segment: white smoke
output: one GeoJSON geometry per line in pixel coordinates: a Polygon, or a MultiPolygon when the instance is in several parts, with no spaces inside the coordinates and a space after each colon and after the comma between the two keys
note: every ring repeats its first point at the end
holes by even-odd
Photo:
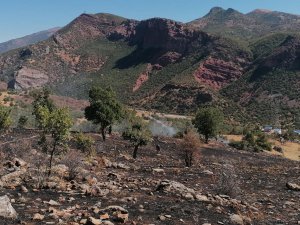
{"type": "Polygon", "coordinates": [[[153,136],[167,136],[171,137],[175,135],[177,132],[177,130],[173,127],[167,124],[167,122],[164,122],[160,120],[154,118],[150,116],[149,118],[151,119],[150,123],[149,124],[149,128],[152,133],[153,136]]]}

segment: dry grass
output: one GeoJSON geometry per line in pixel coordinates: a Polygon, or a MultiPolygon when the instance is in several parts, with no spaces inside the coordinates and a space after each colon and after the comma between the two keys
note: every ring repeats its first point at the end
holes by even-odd
{"type": "MultiPolygon", "coordinates": [[[[294,160],[300,161],[300,144],[291,142],[287,142],[284,144],[282,144],[278,141],[273,139],[269,139],[269,140],[272,144],[273,148],[274,146],[278,146],[282,148],[283,150],[283,154],[275,151],[272,151],[271,154],[279,155],[283,155],[285,157],[289,159],[294,160]]],[[[226,135],[226,138],[230,141],[241,141],[243,136],[241,135],[226,135]]]]}

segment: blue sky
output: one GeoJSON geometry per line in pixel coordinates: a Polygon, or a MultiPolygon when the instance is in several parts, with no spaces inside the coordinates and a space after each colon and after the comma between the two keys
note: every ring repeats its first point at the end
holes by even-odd
{"type": "Polygon", "coordinates": [[[295,14],[300,14],[300,0],[2,0],[0,4],[0,42],[50,28],[65,25],[83,12],[90,13],[94,13],[105,12],[115,14],[129,18],[140,19],[138,20],[154,17],[163,17],[177,20],[178,21],[186,22],[204,16],[213,6],[220,6],[224,8],[233,8],[245,13],[253,10],[259,8],[287,12],[295,14]]]}

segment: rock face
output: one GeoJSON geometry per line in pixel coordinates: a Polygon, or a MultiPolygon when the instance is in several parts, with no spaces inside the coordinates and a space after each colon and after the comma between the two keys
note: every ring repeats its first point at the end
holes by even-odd
{"type": "Polygon", "coordinates": [[[236,80],[241,77],[243,73],[243,69],[241,66],[237,65],[232,62],[225,62],[227,61],[211,58],[210,58],[201,63],[201,64],[199,68],[194,74],[196,80],[201,84],[205,84],[213,88],[217,89],[221,88],[230,83],[236,80]]]}
{"type": "Polygon", "coordinates": [[[21,89],[36,88],[44,86],[48,81],[49,79],[47,75],[42,72],[38,70],[33,69],[26,67],[22,67],[21,69],[15,72],[15,79],[12,81],[11,86],[12,87],[15,89],[21,89]]]}
{"type": "Polygon", "coordinates": [[[0,217],[8,218],[12,219],[16,219],[17,218],[17,214],[15,210],[12,206],[10,202],[10,199],[5,195],[6,196],[1,196],[0,199],[0,217]]]}

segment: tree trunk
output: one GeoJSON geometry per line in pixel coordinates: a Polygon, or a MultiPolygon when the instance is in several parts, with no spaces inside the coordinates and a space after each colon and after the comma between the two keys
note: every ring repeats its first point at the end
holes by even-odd
{"type": "Polygon", "coordinates": [[[110,136],[112,133],[112,126],[110,124],[108,132],[110,136]]]}
{"type": "Polygon", "coordinates": [[[101,132],[103,141],[105,141],[106,140],[105,129],[106,128],[101,128],[101,132]]]}
{"type": "Polygon", "coordinates": [[[136,159],[137,157],[137,153],[139,145],[136,145],[134,148],[133,154],[133,158],[136,159]]]}
{"type": "Polygon", "coordinates": [[[209,136],[207,135],[205,135],[205,143],[208,144],[209,142],[209,136]]]}
{"type": "Polygon", "coordinates": [[[51,152],[49,165],[48,172],[48,177],[50,177],[52,170],[52,164],[53,158],[56,148],[56,141],[53,146],[53,148],[51,152]]]}

